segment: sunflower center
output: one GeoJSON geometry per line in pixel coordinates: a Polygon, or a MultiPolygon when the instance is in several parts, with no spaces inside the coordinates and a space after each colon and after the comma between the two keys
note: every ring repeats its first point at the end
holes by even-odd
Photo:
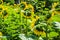
{"type": "Polygon", "coordinates": [[[43,29],[39,27],[36,27],[36,30],[41,31],[43,31],[43,29]]]}
{"type": "Polygon", "coordinates": [[[25,5],[23,4],[22,3],[20,7],[23,9],[25,8],[25,5]]]}
{"type": "Polygon", "coordinates": [[[31,16],[31,12],[30,9],[26,9],[24,15],[29,16],[31,16]]]}

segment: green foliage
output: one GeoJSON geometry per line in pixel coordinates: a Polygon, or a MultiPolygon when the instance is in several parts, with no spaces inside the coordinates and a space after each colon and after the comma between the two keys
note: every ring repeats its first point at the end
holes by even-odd
{"type": "Polygon", "coordinates": [[[54,32],[51,32],[48,34],[49,38],[50,38],[58,36],[58,33],[54,32]]]}
{"type": "Polygon", "coordinates": [[[2,3],[4,4],[2,4],[1,0],[0,1],[0,33],[1,31],[3,35],[2,36],[2,37],[6,36],[6,37],[1,39],[6,40],[24,40],[21,38],[26,38],[26,40],[28,40],[29,39],[30,40],[29,38],[31,38],[31,40],[38,40],[40,39],[38,38],[41,38],[40,40],[43,39],[41,40],[47,40],[45,39],[51,40],[49,39],[53,40],[56,36],[56,39],[58,40],[59,37],[59,40],[60,40],[59,36],[60,38],[60,29],[57,28],[60,28],[59,24],[60,25],[59,23],[58,26],[56,26],[54,22],[56,22],[60,23],[60,18],[59,20],[60,16],[60,13],[59,15],[60,11],[60,5],[58,4],[55,8],[54,10],[52,7],[53,5],[52,4],[55,2],[60,2],[59,0],[45,0],[47,1],[41,0],[31,0],[33,1],[29,0],[25,0],[26,4],[27,7],[25,9],[25,5],[19,4],[20,5],[16,4],[15,6],[14,1],[15,0],[4,0],[6,1],[2,3]],[[49,1],[50,4],[51,2],[51,6],[49,3],[49,6],[47,8],[46,5],[48,5],[46,2],[49,1]],[[33,8],[29,8],[31,5],[33,8]],[[30,6],[27,5],[31,4],[30,5],[30,6]],[[23,34],[22,36],[20,35],[23,34]],[[33,9],[33,11],[31,10],[33,9]],[[29,17],[30,16],[32,17],[29,17]]]}

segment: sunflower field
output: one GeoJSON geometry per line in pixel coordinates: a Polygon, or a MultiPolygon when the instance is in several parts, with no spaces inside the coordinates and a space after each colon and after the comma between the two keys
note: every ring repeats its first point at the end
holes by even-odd
{"type": "Polygon", "coordinates": [[[0,40],[60,40],[60,0],[0,0],[0,40]]]}

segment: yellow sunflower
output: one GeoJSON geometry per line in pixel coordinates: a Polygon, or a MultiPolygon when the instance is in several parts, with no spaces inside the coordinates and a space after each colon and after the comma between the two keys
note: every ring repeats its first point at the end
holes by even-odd
{"type": "Polygon", "coordinates": [[[2,18],[6,18],[8,16],[7,7],[2,5],[0,5],[0,13],[2,16],[2,18]]]}
{"type": "Polygon", "coordinates": [[[22,15],[26,18],[31,18],[34,14],[34,12],[29,12],[31,13],[22,13],[22,15]]]}
{"type": "Polygon", "coordinates": [[[29,4],[24,10],[24,12],[22,12],[22,14],[25,18],[29,18],[33,17],[34,13],[34,9],[32,5],[29,4]]]}
{"type": "Polygon", "coordinates": [[[35,28],[34,27],[36,22],[39,18],[37,15],[36,18],[32,18],[32,22],[30,27],[31,31],[35,32],[33,33],[39,36],[41,35],[42,36],[46,36],[46,33],[45,32],[40,30],[39,28],[39,30],[35,28]]]}
{"type": "Polygon", "coordinates": [[[6,18],[8,15],[7,9],[6,6],[0,5],[0,13],[2,16],[2,18],[6,18]]]}

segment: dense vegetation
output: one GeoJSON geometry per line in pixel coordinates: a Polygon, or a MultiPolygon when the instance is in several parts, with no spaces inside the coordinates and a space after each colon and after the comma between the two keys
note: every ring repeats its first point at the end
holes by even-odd
{"type": "Polygon", "coordinates": [[[60,40],[60,0],[15,0],[17,1],[13,0],[0,0],[0,40],[60,40]]]}

